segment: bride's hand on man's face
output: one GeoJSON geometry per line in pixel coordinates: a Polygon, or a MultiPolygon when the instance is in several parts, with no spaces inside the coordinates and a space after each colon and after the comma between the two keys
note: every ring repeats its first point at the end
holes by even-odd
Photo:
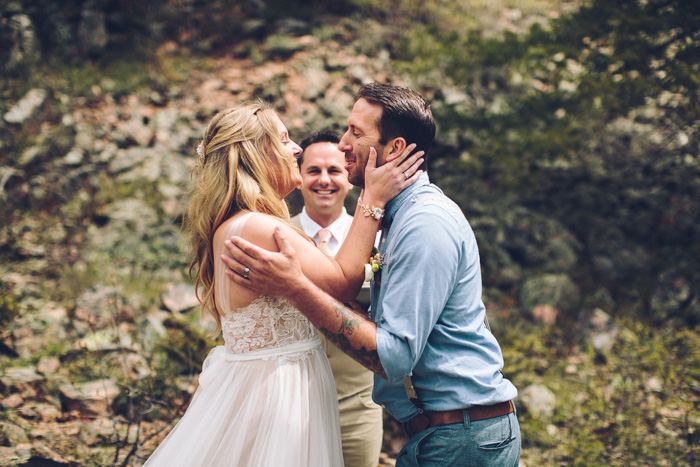
{"type": "Polygon", "coordinates": [[[424,151],[419,151],[409,156],[416,146],[412,143],[406,147],[399,156],[387,161],[380,167],[376,167],[377,154],[375,149],[371,147],[365,172],[365,183],[364,194],[370,194],[373,201],[377,203],[385,203],[392,199],[407,187],[416,182],[423,171],[418,169],[423,162],[424,151]]]}

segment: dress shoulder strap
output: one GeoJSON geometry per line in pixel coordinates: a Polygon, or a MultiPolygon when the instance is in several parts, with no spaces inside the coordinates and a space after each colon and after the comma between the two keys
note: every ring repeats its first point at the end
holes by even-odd
{"type": "MultiPolygon", "coordinates": [[[[226,313],[229,311],[230,297],[228,282],[225,272],[226,267],[224,263],[219,259],[220,255],[225,254],[227,249],[222,241],[213,245],[215,266],[215,291],[217,304],[223,308],[219,311],[226,313]]],[[[224,240],[236,235],[240,235],[246,223],[254,213],[250,212],[240,215],[229,223],[225,228],[226,230],[221,238],[224,240]]]]}

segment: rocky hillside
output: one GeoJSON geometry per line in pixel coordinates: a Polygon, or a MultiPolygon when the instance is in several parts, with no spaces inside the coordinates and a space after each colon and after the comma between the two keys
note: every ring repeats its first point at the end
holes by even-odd
{"type": "MultiPolygon", "coordinates": [[[[656,221],[644,212],[662,210],[662,197],[652,198],[642,187],[658,183],[643,176],[685,168],[689,177],[698,177],[693,127],[657,126],[666,105],[682,105],[682,96],[670,95],[667,102],[649,101],[632,115],[615,119],[587,148],[585,163],[599,176],[590,184],[570,161],[550,161],[565,184],[551,192],[501,190],[478,153],[479,121],[463,122],[463,112],[479,115],[502,111],[511,105],[500,76],[490,75],[464,86],[442,73],[419,73],[397,60],[396,23],[331,15],[323,21],[236,19],[243,33],[234,40],[218,29],[205,38],[192,32],[204,13],[194,11],[172,40],[161,40],[148,60],[132,57],[100,66],[94,60],[49,70],[36,64],[42,52],[29,40],[47,33],[17,1],[3,12],[0,36],[15,38],[1,56],[6,57],[0,135],[0,465],[139,465],[181,414],[195,388],[201,362],[215,342],[205,336],[212,322],[200,322],[187,270],[188,260],[180,229],[184,189],[190,181],[196,143],[209,117],[224,107],[259,97],[275,104],[295,141],[322,127],[342,129],[358,86],[372,80],[412,86],[430,98],[441,123],[430,174],[463,208],[479,239],[485,278],[485,298],[494,330],[503,346],[507,375],[519,388],[518,406],[524,434],[523,465],[676,465],[700,460],[697,402],[700,361],[700,340],[694,329],[670,321],[694,322],[699,303],[691,249],[687,258],[654,270],[660,252],[644,248],[628,222],[650,229],[656,221]],[[621,140],[629,143],[633,155],[664,142],[686,156],[649,166],[612,158],[621,140]],[[638,316],[621,312],[628,303],[649,303],[658,323],[654,328],[638,316]],[[630,176],[623,197],[613,188],[617,168],[630,176]],[[625,291],[632,282],[649,288],[625,291]],[[600,206],[600,217],[585,217],[600,206]],[[580,210],[570,208],[578,195],[580,210]]],[[[133,24],[92,2],[80,2],[79,25],[71,29],[68,14],[64,31],[75,30],[74,54],[88,56],[108,53],[110,24],[133,24]]],[[[509,8],[479,10],[495,36],[506,30],[522,35],[534,23],[545,24],[572,9],[572,2],[559,2],[560,9],[546,10],[535,1],[531,11],[509,8]]],[[[670,207],[658,243],[693,244],[697,208],[690,190],[680,192],[670,207]]],[[[389,466],[403,440],[394,423],[387,418],[382,464],[389,466]]],[[[553,56],[542,68],[562,67],[573,84],[581,73],[578,63],[553,56]]],[[[517,84],[542,93],[547,81],[534,71],[517,84]]],[[[299,197],[290,197],[292,212],[299,210],[299,197]]]]}

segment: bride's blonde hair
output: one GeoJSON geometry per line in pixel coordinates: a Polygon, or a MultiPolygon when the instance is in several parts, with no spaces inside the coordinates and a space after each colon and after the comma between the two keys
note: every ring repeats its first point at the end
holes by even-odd
{"type": "Polygon", "coordinates": [[[189,273],[194,279],[195,291],[202,306],[201,313],[209,312],[217,322],[216,336],[221,328],[221,319],[215,305],[214,290],[214,266],[213,237],[218,227],[225,221],[242,210],[265,213],[289,222],[289,212],[286,204],[279,193],[279,186],[290,186],[293,162],[286,153],[279,134],[278,124],[280,120],[276,112],[265,102],[257,102],[223,110],[215,115],[205,130],[201,144],[198,148],[197,178],[189,193],[189,202],[185,213],[184,224],[192,251],[189,273]]]}

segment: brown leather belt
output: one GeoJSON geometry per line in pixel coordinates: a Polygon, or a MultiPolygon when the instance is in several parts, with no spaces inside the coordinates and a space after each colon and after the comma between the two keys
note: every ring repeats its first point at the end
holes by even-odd
{"type": "MultiPolygon", "coordinates": [[[[464,408],[459,410],[441,411],[427,411],[414,417],[406,422],[402,424],[404,431],[409,437],[426,429],[431,427],[464,422],[464,408]]],[[[506,415],[514,411],[512,400],[491,405],[483,406],[473,406],[467,409],[470,421],[476,421],[488,419],[506,415]]]]}

